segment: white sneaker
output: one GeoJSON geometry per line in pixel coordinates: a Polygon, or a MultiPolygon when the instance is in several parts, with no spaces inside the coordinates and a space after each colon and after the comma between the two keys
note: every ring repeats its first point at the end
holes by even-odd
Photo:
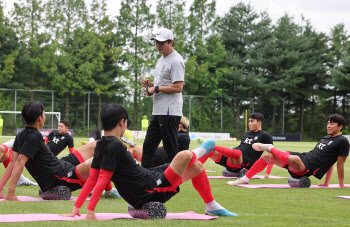
{"type": "Polygon", "coordinates": [[[25,177],[22,175],[21,176],[17,183],[17,186],[38,186],[38,184],[25,177]]]}
{"type": "Polygon", "coordinates": [[[244,181],[240,178],[236,179],[238,180],[232,181],[228,181],[227,184],[233,186],[240,184],[249,184],[249,181],[244,181]]]}
{"type": "Polygon", "coordinates": [[[274,147],[272,144],[255,143],[254,143],[252,146],[253,149],[257,151],[266,151],[270,152],[270,149],[274,147]]]}

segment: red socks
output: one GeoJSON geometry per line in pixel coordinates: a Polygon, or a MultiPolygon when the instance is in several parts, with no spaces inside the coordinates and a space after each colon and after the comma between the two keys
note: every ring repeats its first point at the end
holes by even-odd
{"type": "Polygon", "coordinates": [[[266,174],[270,175],[271,169],[272,171],[273,164],[271,163],[269,163],[266,170],[266,174]]]}
{"type": "Polygon", "coordinates": [[[105,189],[105,191],[110,191],[113,187],[112,183],[113,182],[109,181],[106,186],[105,189]]]}
{"type": "Polygon", "coordinates": [[[237,150],[225,147],[220,146],[216,146],[215,145],[214,150],[227,157],[230,157],[234,159],[237,159],[242,156],[242,152],[239,150],[237,150]]]}
{"type": "Polygon", "coordinates": [[[273,154],[284,163],[287,164],[289,164],[288,159],[288,158],[290,155],[290,153],[289,152],[285,152],[277,150],[276,148],[272,148],[271,151],[272,155],[273,154]]]}
{"type": "Polygon", "coordinates": [[[198,192],[206,204],[214,200],[214,198],[212,194],[210,184],[204,168],[203,171],[197,176],[193,178],[192,179],[192,183],[194,187],[198,192]]]}
{"type": "Polygon", "coordinates": [[[246,177],[250,179],[255,175],[260,172],[264,170],[268,164],[262,157],[258,159],[249,170],[246,175],[246,177]]]}

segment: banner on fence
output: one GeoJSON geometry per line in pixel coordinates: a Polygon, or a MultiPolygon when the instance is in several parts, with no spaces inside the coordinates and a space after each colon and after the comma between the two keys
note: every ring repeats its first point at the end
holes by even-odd
{"type": "Polygon", "coordinates": [[[284,134],[271,134],[272,138],[273,136],[273,141],[298,141],[299,143],[300,139],[300,135],[284,134]]]}

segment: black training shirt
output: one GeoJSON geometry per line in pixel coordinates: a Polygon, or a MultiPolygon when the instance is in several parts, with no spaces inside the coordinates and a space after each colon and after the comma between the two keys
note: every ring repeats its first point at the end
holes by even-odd
{"type": "Polygon", "coordinates": [[[97,142],[92,163],[91,168],[113,171],[114,173],[111,179],[114,183],[120,195],[130,204],[137,204],[141,201],[148,201],[148,199],[151,195],[146,190],[152,191],[155,188],[150,187],[149,176],[153,174],[153,172],[140,166],[127,149],[125,145],[118,139],[112,136],[105,136],[97,142]]]}
{"type": "Polygon", "coordinates": [[[52,130],[48,136],[46,137],[50,140],[49,141],[47,144],[49,147],[52,153],[56,156],[63,151],[66,147],[67,145],[70,149],[74,147],[74,144],[73,137],[68,134],[67,132],[64,134],[63,135],[58,132],[58,130],[52,130]]]}
{"type": "Polygon", "coordinates": [[[189,148],[190,140],[189,133],[181,130],[178,133],[178,152],[185,150],[188,150],[189,148]]]}
{"type": "Polygon", "coordinates": [[[273,141],[272,136],[265,131],[261,130],[257,131],[258,132],[247,131],[242,138],[240,145],[237,147],[233,149],[236,149],[242,151],[242,155],[244,160],[249,160],[254,161],[254,162],[260,158],[263,152],[259,151],[255,151],[252,147],[252,144],[256,143],[273,144],[273,141]]]}
{"type": "Polygon", "coordinates": [[[328,135],[318,142],[314,149],[309,152],[303,153],[301,158],[306,160],[311,166],[312,170],[316,171],[315,176],[320,180],[329,169],[337,160],[338,156],[349,156],[349,142],[344,136],[340,135],[335,137],[331,137],[328,135]]]}
{"type": "Polygon", "coordinates": [[[52,184],[52,176],[56,175],[61,176],[65,173],[65,169],[67,168],[67,163],[61,160],[54,156],[46,144],[40,132],[36,128],[27,126],[26,128],[19,133],[16,137],[13,148],[13,151],[26,156],[29,158],[25,165],[26,168],[31,175],[37,182],[43,191],[47,191],[52,184]]]}

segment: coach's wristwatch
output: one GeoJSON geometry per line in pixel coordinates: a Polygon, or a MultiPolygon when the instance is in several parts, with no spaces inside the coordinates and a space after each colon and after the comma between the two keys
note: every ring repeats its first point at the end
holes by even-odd
{"type": "Polygon", "coordinates": [[[155,86],[155,92],[158,93],[159,91],[159,86],[155,86]]]}

